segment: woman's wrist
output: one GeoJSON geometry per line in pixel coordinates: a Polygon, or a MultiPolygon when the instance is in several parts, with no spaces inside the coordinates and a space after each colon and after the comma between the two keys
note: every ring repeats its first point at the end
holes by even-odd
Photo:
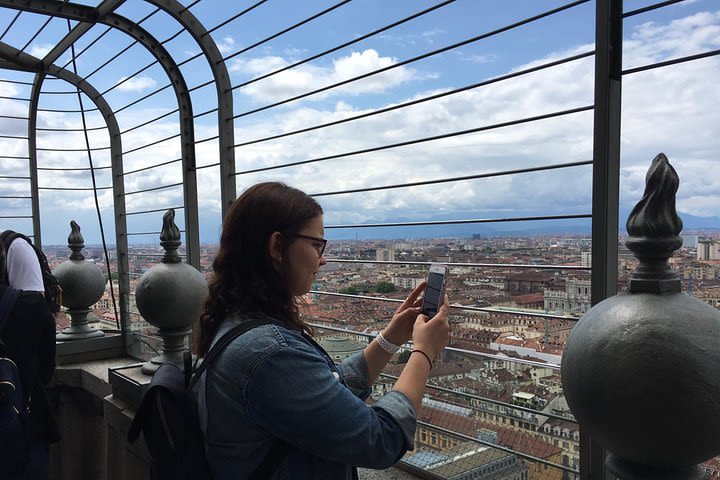
{"type": "Polygon", "coordinates": [[[401,346],[407,342],[409,338],[404,339],[397,335],[397,332],[393,331],[392,327],[387,327],[380,333],[384,338],[395,345],[401,346]]]}
{"type": "Polygon", "coordinates": [[[424,351],[420,349],[415,348],[411,351],[411,355],[416,354],[425,358],[427,361],[429,365],[429,369],[432,370],[433,366],[433,362],[430,356],[424,351]]]}
{"type": "Polygon", "coordinates": [[[396,344],[389,340],[384,337],[383,333],[379,333],[375,339],[379,346],[386,352],[392,355],[396,353],[400,349],[400,345],[396,344]]]}

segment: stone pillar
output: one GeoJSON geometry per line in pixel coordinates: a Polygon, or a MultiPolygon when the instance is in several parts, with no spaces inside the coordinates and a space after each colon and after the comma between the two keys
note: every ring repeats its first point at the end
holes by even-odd
{"type": "Polygon", "coordinates": [[[160,238],[160,244],[166,251],[161,263],[154,266],[142,275],[136,287],[136,302],[139,312],[146,321],[159,329],[159,333],[163,340],[163,352],[142,366],[142,372],[151,376],[161,364],[168,362],[172,362],[182,369],[184,353],[188,350],[187,337],[193,324],[199,317],[202,311],[204,300],[208,292],[207,283],[203,275],[190,265],[183,263],[177,250],[180,245],[180,231],[174,222],[175,212],[170,208],[163,217],[163,226],[160,238]]]}
{"type": "Polygon", "coordinates": [[[71,318],[71,325],[56,336],[58,341],[71,341],[104,336],[104,332],[89,326],[88,322],[95,316],[91,312],[91,308],[101,297],[105,289],[105,276],[101,269],[95,264],[85,260],[82,250],[84,246],[84,240],[81,234],[79,225],[74,221],[70,221],[71,232],[68,238],[68,246],[72,251],[70,258],[58,266],[53,273],[58,278],[62,291],[62,304],[71,318]]]}
{"type": "Polygon", "coordinates": [[[675,211],[675,196],[679,183],[677,174],[664,155],[660,153],[653,161],[646,177],[645,193],[628,218],[627,227],[630,238],[626,244],[639,260],[639,266],[628,282],[628,292],[611,297],[597,304],[580,319],[567,341],[562,360],[562,382],[567,401],[579,424],[609,452],[605,465],[620,479],[701,479],[705,473],[699,464],[720,453],[720,312],[706,303],[681,292],[681,282],[666,262],[681,245],[682,222],[675,211]]]}

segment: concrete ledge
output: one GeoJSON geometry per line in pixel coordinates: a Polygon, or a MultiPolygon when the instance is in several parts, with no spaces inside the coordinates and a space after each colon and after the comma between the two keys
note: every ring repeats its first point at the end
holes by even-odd
{"type": "Polygon", "coordinates": [[[124,366],[137,362],[137,360],[129,357],[117,357],[99,360],[85,361],[65,364],[57,366],[55,374],[49,388],[66,387],[80,388],[87,391],[101,400],[112,393],[110,384],[108,380],[109,369],[124,366]]]}
{"type": "Polygon", "coordinates": [[[122,334],[118,333],[109,333],[101,337],[78,340],[56,342],[56,360],[58,365],[61,365],[80,362],[89,362],[95,360],[110,359],[124,356],[124,339],[122,334]]]}

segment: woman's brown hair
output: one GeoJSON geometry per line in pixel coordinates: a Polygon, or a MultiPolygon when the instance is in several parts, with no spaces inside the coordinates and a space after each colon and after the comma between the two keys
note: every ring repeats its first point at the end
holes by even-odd
{"type": "Polygon", "coordinates": [[[250,187],[233,203],[223,223],[219,248],[213,263],[213,275],[209,281],[209,292],[204,309],[194,334],[194,350],[197,355],[204,356],[223,319],[233,312],[263,313],[309,332],[310,328],[299,319],[297,304],[287,285],[288,266],[284,261],[279,270],[274,266],[268,250],[268,241],[273,232],[280,232],[282,257],[286,258],[287,248],[306,223],[323,214],[322,208],[312,197],[297,189],[278,182],[265,182],[250,187]]]}

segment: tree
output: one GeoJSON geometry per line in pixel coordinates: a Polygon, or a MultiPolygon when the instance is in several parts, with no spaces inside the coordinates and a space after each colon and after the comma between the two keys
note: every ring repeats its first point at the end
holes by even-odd
{"type": "Polygon", "coordinates": [[[396,290],[395,286],[391,282],[383,281],[376,285],[375,290],[376,293],[390,293],[395,291],[396,290]]]}
{"type": "Polygon", "coordinates": [[[345,294],[353,295],[357,295],[358,291],[357,287],[351,285],[340,290],[340,293],[345,294]]]}

